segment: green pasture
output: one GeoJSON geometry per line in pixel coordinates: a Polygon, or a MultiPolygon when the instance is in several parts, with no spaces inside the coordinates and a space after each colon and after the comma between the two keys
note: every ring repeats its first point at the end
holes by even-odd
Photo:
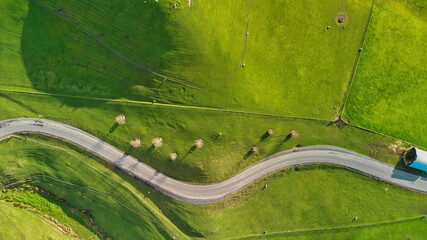
{"type": "MultiPolygon", "coordinates": [[[[21,208],[21,211],[30,211],[37,215],[45,222],[51,225],[62,233],[67,235],[71,238],[94,239],[99,239],[95,233],[87,228],[85,221],[81,214],[79,215],[75,212],[70,210],[67,205],[57,200],[53,199],[46,194],[42,193],[42,194],[35,192],[35,190],[26,186],[21,188],[12,190],[4,189],[0,196],[0,202],[4,202],[3,206],[7,206],[11,208],[21,208]],[[46,217],[47,215],[54,218],[53,219],[46,217]]],[[[5,218],[9,217],[10,224],[14,224],[12,221],[16,219],[12,215],[2,216],[5,218]]],[[[46,237],[42,235],[50,232],[48,231],[44,232],[39,230],[41,234],[37,234],[37,237],[46,237]]],[[[21,234],[17,234],[15,239],[20,239],[21,234]]],[[[16,225],[16,230],[20,232],[19,227],[16,225]]],[[[24,219],[24,225],[28,224],[24,219]]],[[[31,236],[30,234],[26,233],[27,237],[31,236]]],[[[22,224],[21,220],[17,221],[22,224]]],[[[15,211],[19,215],[19,211],[15,211]]],[[[42,190],[36,189],[40,192],[42,190]]]]}
{"type": "Polygon", "coordinates": [[[330,239],[357,240],[376,239],[380,240],[399,239],[423,239],[426,233],[425,228],[427,219],[418,217],[413,219],[390,223],[374,225],[362,226],[354,228],[335,229],[315,231],[308,231],[292,233],[280,233],[268,235],[264,235],[242,238],[237,239],[246,239],[250,240],[257,239],[288,239],[292,240],[297,239],[317,240],[330,239]]]}
{"type": "MultiPolygon", "coordinates": [[[[399,151],[412,143],[427,147],[425,118],[426,92],[425,38],[427,33],[425,1],[376,0],[351,89],[349,85],[369,19],[372,1],[352,0],[330,0],[274,1],[242,0],[192,1],[191,9],[186,0],[109,1],[49,0],[2,0],[0,6],[0,75],[0,120],[26,116],[46,118],[72,125],[90,133],[168,175],[181,180],[197,183],[208,183],[223,180],[269,155],[298,146],[327,144],[344,147],[388,163],[397,164],[400,159],[399,151]],[[349,90],[349,98],[343,115],[352,124],[387,134],[391,137],[368,132],[353,126],[337,127],[331,120],[338,116],[349,90]],[[126,115],[126,125],[115,126],[114,117],[120,114],[126,115]],[[150,142],[157,137],[163,138],[163,146],[153,150],[150,142]],[[133,150],[128,142],[136,138],[141,138],[142,147],[133,150]],[[337,24],[335,17],[344,12],[348,18],[344,25],[337,24]],[[204,139],[204,146],[191,152],[195,139],[204,139]],[[259,154],[250,154],[251,146],[258,146],[259,154]],[[169,153],[178,153],[176,161],[169,160],[169,153]],[[274,135],[265,137],[267,129],[273,129],[274,135]],[[300,136],[287,138],[294,129],[300,136]]],[[[426,235],[425,220],[413,220],[427,214],[427,197],[338,167],[320,165],[285,169],[255,182],[245,189],[215,204],[189,205],[169,198],[80,149],[50,137],[28,135],[28,140],[13,138],[0,141],[0,183],[4,185],[32,176],[21,183],[40,187],[67,201],[76,209],[88,209],[99,227],[115,239],[170,239],[203,238],[218,239],[248,237],[252,238],[345,239],[367,239],[420,238],[426,235]],[[316,231],[315,229],[342,227],[342,229],[316,231]]],[[[33,213],[0,200],[0,239],[9,239],[20,235],[63,239],[67,237],[33,213]]],[[[49,213],[74,226],[85,240],[91,233],[78,218],[53,211],[49,213]]],[[[44,198],[27,195],[19,200],[32,203],[38,209],[59,206],[46,203],[44,198]]]]}
{"type": "Polygon", "coordinates": [[[397,137],[423,146],[427,146],[427,128],[425,122],[427,115],[427,99],[425,95],[427,91],[427,70],[425,49],[427,49],[427,44],[425,40],[427,36],[427,22],[426,17],[427,1],[389,1],[377,0],[375,4],[371,23],[367,33],[366,40],[345,112],[345,116],[352,123],[397,137]]]}
{"type": "Polygon", "coordinates": [[[31,212],[26,209],[22,209],[15,207],[11,204],[0,200],[0,235],[2,239],[9,239],[13,240],[18,239],[27,239],[29,238],[37,240],[54,239],[76,239],[65,233],[59,229],[52,223],[45,220],[42,217],[31,212]]]}
{"type": "Polygon", "coordinates": [[[106,232],[114,238],[123,239],[184,237],[184,233],[190,237],[201,237],[220,239],[261,234],[265,231],[276,232],[287,230],[294,230],[349,226],[398,220],[406,218],[417,217],[427,214],[427,197],[423,194],[417,193],[374,180],[362,175],[336,167],[319,165],[286,169],[266,177],[252,184],[247,188],[215,204],[201,205],[191,205],[174,200],[138,182],[90,154],[57,140],[49,140],[44,137],[29,135],[26,140],[13,138],[0,143],[2,184],[11,183],[29,176],[33,176],[24,183],[43,188],[60,198],[64,198],[74,207],[80,209],[89,209],[97,224],[106,232]],[[164,220],[164,216],[168,218],[171,222],[164,220]],[[177,231],[176,226],[182,231],[177,231]]]}
{"type": "MultiPolygon", "coordinates": [[[[0,92],[0,116],[6,119],[24,116],[35,117],[41,115],[46,118],[63,122],[82,129],[128,153],[164,173],[182,180],[194,182],[212,182],[226,179],[240,170],[274,153],[300,146],[327,144],[342,146],[387,162],[395,164],[399,161],[400,156],[390,148],[390,144],[396,144],[396,140],[365,132],[356,128],[348,126],[341,129],[336,127],[332,122],[298,120],[281,117],[255,115],[192,109],[183,109],[153,105],[146,105],[130,104],[63,98],[59,99],[52,97],[0,92]],[[114,117],[123,113],[126,117],[126,124],[114,128],[114,117]],[[152,150],[151,145],[152,139],[160,136],[163,140],[163,147],[152,150]],[[188,154],[195,140],[200,138],[204,140],[204,146],[188,154]],[[129,141],[140,137],[142,144],[140,148],[132,149],[129,141]],[[248,156],[248,153],[254,145],[259,146],[259,154],[248,156]],[[286,139],[292,129],[299,133],[299,137],[286,139]],[[273,129],[275,135],[262,139],[268,129],[273,129]],[[177,160],[171,162],[169,155],[175,151],[178,155],[177,160]]],[[[402,143],[398,147],[407,147],[408,143],[402,143]]]]}
{"type": "Polygon", "coordinates": [[[1,2],[5,9],[10,9],[0,19],[4,24],[0,28],[0,40],[9,46],[4,51],[5,59],[0,62],[0,68],[7,72],[0,80],[0,88],[23,89],[61,94],[142,100],[156,100],[160,102],[176,102],[180,104],[206,106],[330,119],[336,117],[341,106],[367,22],[371,5],[370,1],[352,0],[330,0],[321,2],[313,0],[288,2],[272,1],[195,1],[190,9],[184,0],[177,8],[173,8],[174,1],[123,1],[119,3],[102,1],[77,1],[20,0],[1,2]],[[343,11],[349,16],[344,28],[335,22],[335,16],[343,11]],[[165,82],[163,77],[141,70],[147,68],[171,79],[165,82]],[[35,1],[48,9],[38,6],[35,1]],[[186,84],[175,83],[175,80],[186,84]]]}
{"type": "MultiPolygon", "coordinates": [[[[53,141],[46,142],[43,138],[21,139],[11,138],[1,142],[0,146],[1,160],[0,170],[1,176],[1,186],[19,181],[37,186],[50,192],[58,198],[65,199],[73,207],[79,209],[87,209],[89,213],[94,219],[99,227],[110,236],[114,238],[129,239],[168,239],[181,233],[146,196],[148,192],[145,186],[119,171],[119,175],[113,172],[114,168],[97,159],[97,158],[75,148],[53,141]],[[30,142],[34,139],[38,142],[30,142]]],[[[21,194],[15,200],[32,205],[36,208],[53,216],[57,217],[59,211],[52,211],[53,207],[35,199],[21,194]]]]}
{"type": "MultiPolygon", "coordinates": [[[[167,202],[155,201],[165,214],[172,215],[171,219],[176,219],[187,223],[191,228],[196,229],[204,236],[220,239],[262,234],[265,230],[269,233],[287,231],[305,230],[323,228],[352,226],[397,220],[425,215],[427,211],[427,196],[371,179],[365,176],[336,167],[317,165],[309,167],[300,167],[283,170],[254,183],[244,190],[215,204],[196,206],[175,201],[167,202]]],[[[416,235],[426,234],[426,229],[412,229],[408,233],[416,235]]],[[[360,231],[367,236],[369,231],[360,231]]],[[[356,229],[353,234],[360,232],[356,229]]],[[[330,231],[334,233],[339,231],[330,231]]]]}

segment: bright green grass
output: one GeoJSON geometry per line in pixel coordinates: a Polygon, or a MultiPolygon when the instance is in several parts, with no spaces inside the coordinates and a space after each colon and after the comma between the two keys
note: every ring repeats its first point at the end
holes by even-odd
{"type": "Polygon", "coordinates": [[[268,236],[260,236],[244,238],[249,240],[252,239],[292,239],[322,240],[326,239],[361,240],[374,239],[378,240],[401,239],[423,239],[427,233],[426,231],[427,219],[420,220],[420,218],[417,218],[409,221],[380,225],[376,225],[364,227],[338,230],[312,231],[297,233],[290,233],[276,234],[268,236]]]}
{"type": "Polygon", "coordinates": [[[50,240],[57,239],[75,239],[58,229],[54,224],[44,220],[41,216],[31,212],[26,209],[22,209],[15,207],[10,203],[0,201],[0,233],[1,239],[8,239],[12,240],[17,239],[50,240]]]}
{"type": "Polygon", "coordinates": [[[417,1],[406,4],[399,1],[386,1],[380,0],[375,2],[375,7],[358,68],[351,91],[345,113],[346,117],[353,123],[371,129],[404,139],[423,146],[427,146],[427,127],[425,120],[427,113],[427,100],[426,96],[427,88],[427,66],[425,50],[427,46],[426,37],[427,39],[426,1],[417,1]]]}
{"type": "Polygon", "coordinates": [[[251,1],[195,1],[191,9],[184,1],[179,8],[172,9],[173,0],[156,3],[150,0],[145,4],[139,1],[123,1],[119,3],[100,1],[59,1],[37,0],[55,12],[61,8],[65,9],[67,17],[122,54],[141,65],[178,80],[188,82],[206,89],[197,90],[168,82],[162,85],[163,78],[144,72],[113,54],[110,50],[69,23],[27,0],[3,1],[4,8],[10,9],[1,19],[5,26],[0,28],[0,39],[10,44],[0,65],[8,73],[0,79],[0,85],[4,88],[22,88],[73,95],[146,100],[155,99],[160,102],[179,102],[183,104],[210,106],[331,119],[335,117],[342,102],[367,21],[370,8],[370,1],[354,0],[334,0],[322,1],[312,0],[285,2],[271,1],[254,1],[251,9],[244,69],[239,68],[245,43],[246,19],[251,1]],[[334,22],[339,12],[347,12],[348,18],[345,30],[334,22]],[[327,26],[333,27],[325,32],[327,26]]]}
{"type": "MultiPolygon", "coordinates": [[[[427,214],[427,196],[381,182],[375,181],[362,175],[339,168],[324,166],[316,166],[291,169],[279,172],[253,184],[249,188],[213,205],[198,206],[175,202],[163,202],[156,200],[164,212],[200,231],[204,236],[222,239],[230,237],[236,237],[254,234],[261,234],[265,231],[271,232],[332,227],[338,227],[387,221],[419,216],[427,214]],[[359,217],[356,221],[352,221],[355,216],[359,217]],[[248,193],[254,193],[247,198],[248,193]],[[236,222],[241,223],[237,227],[236,222]],[[263,189],[266,184],[267,188],[263,189]],[[180,207],[172,207],[176,205],[180,207]]],[[[410,233],[419,234],[426,231],[413,229],[410,233]]],[[[368,234],[367,230],[364,234],[368,234]]]]}
{"type": "MultiPolygon", "coordinates": [[[[259,234],[266,230],[269,232],[343,226],[389,221],[419,216],[427,213],[427,196],[373,180],[365,176],[335,167],[327,166],[299,167],[280,171],[252,184],[244,190],[215,204],[201,205],[186,204],[169,198],[162,194],[137,182],[117,169],[108,169],[102,160],[59,141],[42,137],[29,136],[28,140],[34,140],[59,146],[93,166],[108,176],[102,175],[84,163],[57,149],[23,140],[13,139],[0,143],[2,184],[30,175],[44,173],[63,181],[70,182],[103,192],[115,195],[120,202],[101,194],[47,177],[34,177],[27,183],[46,189],[58,197],[66,199],[73,206],[83,209],[89,209],[99,225],[108,233],[117,238],[133,239],[143,237],[160,238],[158,225],[159,215],[154,216],[147,208],[147,203],[156,202],[156,213],[167,217],[186,234],[192,237],[203,237],[219,239],[259,234]],[[110,179],[108,175],[133,190],[133,194],[110,179]],[[142,215],[136,214],[121,205],[123,202],[142,215]],[[358,221],[352,222],[354,216],[358,216],[358,221]],[[266,183],[268,188],[262,190],[266,183]],[[156,222],[150,223],[153,218],[156,222]]],[[[167,224],[169,231],[175,232],[171,226],[167,224]]]]}
{"type": "MultiPolygon", "coordinates": [[[[9,202],[21,203],[32,207],[37,210],[41,218],[43,218],[45,214],[55,218],[59,223],[71,228],[74,233],[79,237],[85,239],[94,238],[92,239],[97,239],[95,234],[85,226],[84,219],[80,216],[73,213],[67,208],[65,204],[55,200],[51,198],[46,195],[41,195],[35,192],[26,186],[25,188],[16,189],[9,191],[3,191],[3,193],[0,193],[0,198],[9,202]]],[[[51,225],[55,225],[52,221],[51,225]]],[[[45,220],[49,222],[46,218],[45,220]]]]}
{"type": "Polygon", "coordinates": [[[321,144],[326,144],[342,146],[393,164],[399,162],[399,156],[392,153],[388,148],[388,143],[392,140],[351,127],[346,127],[339,129],[327,122],[318,122],[288,119],[279,117],[259,116],[235,113],[229,113],[201,110],[189,110],[147,105],[123,104],[64,98],[60,100],[51,97],[20,94],[6,94],[0,93],[0,115],[2,119],[14,118],[23,116],[36,117],[40,114],[45,117],[69,124],[82,129],[134,156],[160,171],[179,179],[195,182],[212,182],[226,179],[240,170],[274,153],[299,145],[303,146],[321,144]],[[113,133],[109,133],[111,128],[114,124],[114,117],[122,113],[126,114],[127,124],[118,127],[113,133]],[[198,138],[203,138],[205,146],[188,155],[187,152],[198,138]],[[149,151],[152,139],[160,136],[164,142],[163,146],[153,151],[149,151]],[[256,144],[259,148],[260,154],[244,159],[245,154],[256,144]],[[142,147],[137,149],[131,149],[129,142],[137,137],[142,139],[142,147]],[[286,142],[283,141],[293,128],[301,135],[286,142]],[[260,138],[271,127],[276,133],[260,143],[260,138]],[[173,162],[168,158],[171,152],[178,152],[178,159],[173,162]],[[221,137],[215,138],[219,132],[223,133],[221,137]]]}

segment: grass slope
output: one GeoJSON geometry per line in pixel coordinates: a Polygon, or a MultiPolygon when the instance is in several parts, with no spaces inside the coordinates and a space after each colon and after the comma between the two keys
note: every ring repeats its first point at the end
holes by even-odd
{"type": "MultiPolygon", "coordinates": [[[[40,144],[14,138],[0,144],[2,185],[33,174],[47,174],[45,177],[33,177],[26,183],[44,188],[60,198],[64,198],[73,206],[83,209],[89,209],[100,227],[115,238],[121,239],[154,238],[159,239],[168,236],[178,236],[173,227],[164,224],[159,215],[163,215],[167,217],[186,234],[192,237],[202,237],[218,239],[258,234],[266,230],[270,232],[375,223],[425,215],[427,211],[427,196],[373,180],[362,175],[335,167],[325,166],[299,167],[280,171],[254,183],[244,190],[215,204],[201,205],[186,204],[169,198],[142,184],[138,183],[130,177],[115,169],[111,169],[95,157],[58,141],[43,137],[29,136],[27,139],[62,147],[66,152],[40,144]],[[147,204],[154,201],[158,207],[155,216],[147,204]],[[129,187],[132,191],[126,189],[111,178],[129,187]],[[158,235],[162,228],[169,234],[158,235]],[[112,194],[116,199],[108,197],[105,193],[112,194]],[[354,216],[358,216],[358,221],[352,222],[354,216]],[[77,156],[80,161],[67,153],[77,156]],[[83,162],[88,163],[95,168],[90,167],[83,162]]],[[[422,230],[415,231],[411,230],[410,234],[417,234],[422,230]]],[[[178,231],[180,238],[185,236],[178,231]]]]}
{"type": "Polygon", "coordinates": [[[401,222],[382,225],[364,226],[357,228],[353,228],[338,230],[311,231],[296,233],[286,233],[270,235],[265,235],[253,237],[248,237],[243,239],[285,239],[297,239],[301,240],[305,239],[310,240],[336,239],[351,240],[374,239],[382,240],[395,239],[423,239],[426,234],[425,228],[427,223],[425,218],[421,221],[419,217],[412,220],[401,222]]]}
{"type": "Polygon", "coordinates": [[[66,204],[52,198],[39,189],[33,188],[30,186],[26,186],[21,188],[9,190],[10,189],[4,189],[2,193],[0,193],[0,199],[11,203],[15,206],[39,215],[39,217],[72,238],[93,239],[99,239],[93,231],[89,229],[82,216],[82,214],[78,215],[76,211],[71,211],[66,204]]]}
{"type": "MultiPolygon", "coordinates": [[[[291,230],[311,229],[348,226],[395,220],[411,217],[421,216],[427,214],[427,196],[381,182],[375,181],[362,175],[339,168],[327,166],[315,166],[311,167],[300,167],[281,171],[253,184],[247,189],[216,204],[197,206],[177,202],[165,203],[157,200],[163,212],[188,223],[192,227],[199,230],[204,236],[220,239],[261,234],[265,231],[269,233],[291,230]],[[352,220],[357,216],[357,221],[352,220]],[[236,222],[240,223],[237,228],[236,222]]],[[[409,232],[418,235],[425,233],[425,229],[413,229],[409,232]]],[[[369,231],[363,230],[364,234],[369,234],[369,231]]]]}
{"type": "Polygon", "coordinates": [[[182,180],[197,182],[212,182],[226,179],[240,170],[276,152],[292,148],[298,145],[330,144],[346,147],[396,165],[400,157],[387,147],[395,140],[368,133],[352,127],[346,127],[339,129],[329,122],[318,122],[290,119],[279,117],[263,116],[209,111],[205,110],[177,109],[167,107],[112,103],[64,98],[60,100],[45,96],[34,96],[22,94],[0,94],[0,115],[4,119],[25,116],[36,117],[40,114],[47,118],[57,120],[80,128],[132,155],[162,172],[182,180]],[[114,124],[114,117],[122,113],[126,114],[127,122],[110,133],[110,129],[114,124]],[[203,138],[205,146],[190,154],[187,152],[198,138],[203,138]],[[151,151],[151,140],[156,137],[161,137],[164,143],[162,147],[151,151]],[[142,142],[142,148],[132,149],[128,142],[138,137],[142,142]],[[245,158],[245,156],[255,144],[259,147],[259,154],[245,158]],[[286,137],[293,128],[299,133],[299,137],[285,141],[286,137]],[[270,127],[276,133],[261,142],[261,138],[270,127]],[[173,152],[178,153],[178,159],[174,161],[169,160],[169,154],[173,152]],[[221,137],[216,138],[219,132],[223,133],[221,137]]]}
{"type": "Polygon", "coordinates": [[[3,63],[3,69],[9,72],[5,78],[0,79],[0,85],[9,88],[23,88],[62,94],[145,100],[155,99],[160,102],[179,102],[183,104],[210,106],[331,119],[337,115],[354,63],[371,7],[369,1],[353,0],[330,0],[321,2],[313,0],[286,2],[235,1],[195,2],[190,9],[184,2],[177,9],[171,6],[177,1],[148,1],[144,3],[137,1],[123,1],[119,3],[100,1],[58,1],[36,0],[52,11],[64,10],[58,14],[73,22],[75,26],[28,0],[4,1],[5,8],[12,9],[2,19],[6,25],[0,38],[12,44],[7,53],[14,56],[3,63]],[[143,71],[130,61],[175,79],[205,88],[204,90],[194,89],[168,81],[163,84],[163,78],[143,71]],[[345,29],[335,23],[335,16],[341,12],[346,12],[349,18],[345,29]],[[124,60],[95,39],[99,40],[130,60],[124,60]],[[94,39],[77,28],[82,28],[91,34],[94,39]],[[239,67],[243,58],[244,69],[239,67]],[[249,35],[245,36],[247,24],[249,35]],[[332,27],[327,31],[323,30],[328,26],[332,27]],[[17,20],[10,24],[11,19],[17,20]]]}
{"type": "MultiPolygon", "coordinates": [[[[118,175],[103,165],[104,161],[97,162],[83,152],[79,152],[59,142],[50,142],[57,146],[63,146],[67,151],[46,145],[13,138],[1,142],[0,147],[1,158],[0,171],[2,185],[7,184],[30,177],[26,182],[42,188],[67,201],[72,206],[79,209],[88,209],[98,226],[113,238],[130,239],[168,239],[181,232],[175,228],[142,192],[148,193],[144,185],[132,183],[132,178],[122,173],[118,175]]],[[[36,139],[43,143],[43,139],[36,139]]]]}
{"type": "Polygon", "coordinates": [[[345,111],[345,116],[353,123],[410,141],[419,145],[427,146],[427,127],[425,123],[427,99],[425,95],[427,91],[427,71],[425,57],[425,51],[421,50],[427,48],[427,44],[425,40],[427,36],[427,21],[425,17],[427,5],[427,1],[415,1],[407,2],[378,0],[375,4],[372,20],[368,31],[364,48],[345,111]]]}
{"type": "Polygon", "coordinates": [[[2,239],[28,239],[41,240],[50,239],[76,239],[66,234],[59,229],[52,223],[44,219],[40,216],[29,211],[25,209],[21,209],[17,207],[15,207],[10,203],[0,201],[0,235],[2,239]]]}

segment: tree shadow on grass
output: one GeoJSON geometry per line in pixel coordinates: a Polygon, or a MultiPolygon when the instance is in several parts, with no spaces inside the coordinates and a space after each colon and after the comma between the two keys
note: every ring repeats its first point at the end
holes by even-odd
{"type": "Polygon", "coordinates": [[[21,107],[29,111],[33,114],[37,115],[41,113],[39,112],[33,108],[31,106],[20,101],[15,98],[3,93],[0,93],[0,97],[4,97],[4,98],[13,102],[17,104],[21,107]]]}
{"type": "MultiPolygon", "coordinates": [[[[164,64],[161,58],[169,52],[177,51],[178,44],[173,35],[175,23],[171,21],[168,12],[158,4],[150,4],[142,5],[136,2],[129,2],[121,4],[123,13],[128,13],[119,15],[110,13],[117,11],[107,4],[102,6],[90,4],[75,4],[71,1],[61,7],[61,12],[55,2],[46,6],[51,12],[29,0],[28,7],[28,13],[24,23],[21,41],[22,59],[33,88],[43,92],[61,95],[107,98],[111,99],[122,98],[147,101],[154,98],[160,100],[177,99],[171,95],[165,94],[160,95],[154,90],[158,88],[158,81],[163,82],[163,78],[158,77],[133,65],[128,61],[114,54],[114,52],[93,38],[103,41],[112,41],[112,45],[121,45],[120,54],[124,55],[141,65],[148,64],[148,68],[160,68],[159,64],[164,64]],[[76,21],[79,9],[85,5],[105,12],[108,19],[86,18],[85,23],[97,27],[92,22],[100,21],[100,27],[104,21],[110,21],[114,24],[108,27],[112,28],[121,29],[125,35],[132,34],[126,32],[138,30],[150,32],[150,38],[162,40],[150,42],[151,46],[144,46],[130,45],[126,39],[118,38],[117,33],[110,36],[106,35],[104,39],[99,38],[100,32],[91,32],[89,36],[72,24],[63,20],[60,16],[64,17],[78,25],[84,23],[76,21]],[[123,15],[137,23],[138,27],[123,26],[123,15]],[[150,19],[157,20],[154,24],[150,19]],[[139,58],[143,54],[145,59],[139,58]],[[135,15],[136,8],[139,13],[135,15]],[[55,13],[61,15],[56,17],[55,13]]],[[[179,88],[179,85],[165,84],[169,88],[179,88]]],[[[100,31],[101,27],[97,28],[90,31],[100,31]]],[[[65,104],[69,104],[73,101],[64,101],[65,104]]],[[[61,101],[65,98],[58,96],[61,101]]],[[[86,13],[92,9],[85,9],[86,13]]],[[[142,40],[141,44],[146,44],[142,40]]]]}
{"type": "Polygon", "coordinates": [[[190,149],[186,151],[186,153],[182,159],[180,160],[185,160],[188,155],[194,152],[197,148],[194,144],[190,149]]]}
{"type": "Polygon", "coordinates": [[[115,123],[110,127],[109,134],[113,133],[118,127],[119,125],[117,122],[115,123]]]}
{"type": "Polygon", "coordinates": [[[260,138],[259,142],[262,142],[267,139],[270,135],[267,130],[260,138]]]}

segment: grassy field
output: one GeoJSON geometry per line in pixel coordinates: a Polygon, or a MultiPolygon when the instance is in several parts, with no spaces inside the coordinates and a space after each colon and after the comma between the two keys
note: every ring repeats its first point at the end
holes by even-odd
{"type": "Polygon", "coordinates": [[[427,1],[389,1],[377,0],[375,4],[371,23],[367,35],[365,44],[344,115],[352,122],[361,126],[401,138],[423,146],[427,146],[427,128],[425,121],[427,113],[425,92],[427,92],[427,71],[425,57],[425,51],[421,50],[427,48],[427,44],[425,40],[427,36],[427,22],[425,18],[427,11],[427,1]]]}
{"type": "Polygon", "coordinates": [[[380,240],[397,239],[423,239],[426,233],[424,230],[427,224],[425,218],[421,221],[420,217],[406,221],[381,225],[363,226],[359,228],[352,228],[337,230],[332,230],[312,231],[293,233],[288,233],[265,235],[243,238],[237,238],[240,239],[285,239],[310,239],[308,240],[317,239],[321,240],[326,239],[343,239],[347,240],[352,239],[376,239],[380,240]]]}
{"type": "MultiPolygon", "coordinates": [[[[0,144],[2,185],[32,175],[25,183],[41,187],[61,198],[67,199],[71,206],[81,209],[90,209],[93,216],[99,226],[114,238],[169,238],[166,236],[185,236],[171,225],[164,222],[159,214],[167,217],[186,234],[191,237],[203,237],[220,239],[279,231],[332,227],[348,226],[398,220],[427,214],[427,196],[373,180],[362,175],[331,166],[296,167],[281,171],[256,182],[246,189],[215,204],[201,205],[186,204],[169,198],[139,183],[117,169],[111,168],[102,161],[73,147],[56,140],[46,141],[44,137],[30,136],[27,141],[13,138],[0,144]],[[44,145],[45,143],[60,147],[66,151],[44,145]],[[155,210],[151,209],[152,203],[156,203],[155,210]],[[235,227],[236,220],[240,222],[239,227],[235,227]],[[105,193],[112,194],[114,198],[108,197],[105,193]],[[357,216],[357,221],[351,221],[357,216]]],[[[422,230],[410,230],[410,234],[421,234],[422,230]]]]}
{"type": "Polygon", "coordinates": [[[0,200],[0,235],[2,239],[27,239],[29,238],[37,240],[54,239],[76,239],[65,233],[59,229],[52,223],[44,219],[40,216],[33,213],[25,209],[21,209],[10,204],[0,200]]]}
{"type": "MultiPolygon", "coordinates": [[[[253,184],[248,188],[214,205],[198,206],[185,204],[178,202],[166,203],[156,200],[163,212],[186,223],[206,236],[211,236],[220,239],[261,234],[265,231],[272,233],[290,230],[312,229],[334,227],[340,227],[395,220],[411,217],[425,215],[427,211],[427,196],[384,183],[375,181],[359,174],[335,167],[319,165],[321,166],[303,167],[281,171],[253,184]],[[352,221],[355,217],[359,217],[356,221],[352,221]],[[241,223],[236,227],[235,222],[241,223]]],[[[421,235],[426,233],[426,228],[409,231],[415,235],[421,235]]]]}
{"type": "MultiPolygon", "coordinates": [[[[185,0],[110,1],[46,0],[2,0],[0,6],[4,11],[0,19],[0,120],[25,116],[53,119],[82,129],[132,155],[169,176],[196,183],[207,183],[226,179],[238,171],[274,153],[298,146],[325,144],[341,146],[392,164],[399,162],[399,151],[413,143],[427,147],[425,123],[421,120],[425,115],[426,69],[423,63],[426,29],[424,1],[376,1],[367,35],[344,115],[351,123],[394,136],[406,141],[370,133],[351,126],[337,128],[330,120],[338,116],[345,97],[368,21],[372,2],[359,0],[247,1],[192,1],[191,8],[185,0]],[[150,152],[151,139],[162,136],[164,145],[150,152]],[[114,116],[126,114],[126,124],[114,129],[114,116]],[[195,139],[204,139],[204,147],[188,153],[195,139]],[[141,138],[142,147],[133,150],[128,142],[136,138],[141,138]],[[347,22],[343,25],[337,24],[335,18],[339,13],[347,14],[347,22]],[[245,157],[254,144],[260,148],[259,154],[245,157]],[[179,106],[200,106],[224,109],[188,109],[179,106]],[[285,117],[280,114],[320,119],[308,120],[285,117]],[[298,138],[286,139],[291,130],[298,131],[298,138]],[[268,129],[274,129],[275,135],[262,139],[268,129]],[[153,102],[178,104],[174,107],[147,103],[153,102]],[[173,152],[178,153],[178,159],[172,162],[168,155],[173,152]],[[37,92],[41,94],[18,93],[8,90],[37,92]],[[130,103],[126,100],[147,101],[143,103],[130,103]],[[95,100],[90,97],[105,98],[111,100],[95,100]]],[[[427,214],[427,196],[386,184],[346,170],[330,166],[297,167],[281,171],[256,182],[246,189],[218,203],[200,206],[185,204],[168,198],[81,150],[55,139],[29,135],[37,143],[14,138],[0,142],[0,181],[5,184],[30,176],[24,183],[39,186],[66,200],[77,209],[89,209],[97,224],[115,239],[160,239],[198,237],[217,239],[248,236],[292,230],[351,226],[395,221],[427,214]]],[[[357,227],[340,230],[269,235],[273,238],[338,238],[345,239],[418,237],[426,235],[423,221],[410,220],[363,228],[357,227]]],[[[0,208],[18,219],[28,217],[35,228],[19,225],[19,229],[30,237],[36,228],[53,238],[59,234],[42,224],[35,214],[0,203],[0,208]]],[[[17,232],[2,230],[5,219],[0,218],[0,231],[3,237],[17,232]]]]}
{"type": "MultiPolygon", "coordinates": [[[[13,189],[4,189],[0,196],[1,202],[5,204],[3,206],[13,207],[36,214],[45,222],[49,224],[62,234],[66,234],[69,238],[94,239],[99,239],[95,233],[87,228],[87,223],[91,221],[88,217],[84,218],[84,213],[79,213],[74,209],[69,208],[68,205],[56,199],[54,199],[43,191],[37,188],[33,188],[29,186],[13,189]]],[[[38,236],[46,238],[45,234],[49,234],[49,231],[43,234],[38,234],[38,236]]],[[[13,214],[11,215],[7,215],[12,225],[13,214]]],[[[31,233],[24,233],[27,237],[31,236],[31,233]]],[[[108,236],[99,231],[99,235],[108,236]]],[[[27,221],[23,221],[24,225],[26,225],[27,221]]],[[[16,230],[20,231],[17,225],[16,230]]],[[[20,239],[19,233],[17,238],[20,239]]],[[[19,211],[15,211],[19,215],[19,211]]],[[[30,229],[31,222],[28,227],[30,229]]]]}
{"type": "Polygon", "coordinates": [[[40,0],[36,1],[51,10],[65,9],[59,14],[70,20],[74,25],[46,10],[30,0],[3,1],[4,7],[12,9],[1,20],[7,25],[0,30],[0,39],[10,45],[5,52],[10,57],[3,61],[0,67],[9,73],[0,80],[1,88],[35,89],[40,91],[73,95],[144,100],[155,99],[159,102],[177,102],[184,104],[208,106],[331,119],[337,116],[337,111],[342,102],[369,14],[370,2],[358,0],[330,0],[323,2],[311,0],[288,3],[255,1],[250,9],[251,1],[235,1],[195,2],[191,9],[184,2],[177,8],[172,8],[174,1],[149,1],[145,4],[133,1],[121,1],[119,5],[102,1],[58,1],[40,0]],[[202,88],[196,89],[169,81],[163,83],[164,78],[141,70],[142,66],[162,75],[202,88]],[[349,15],[346,30],[335,23],[335,16],[344,11],[349,15]],[[250,18],[248,25],[248,36],[245,36],[248,12],[250,18]],[[327,31],[323,30],[328,26],[332,27],[327,31]],[[244,62],[245,68],[238,67],[244,62]],[[81,31],[79,27],[85,30],[88,34],[81,31]],[[119,57],[114,51],[126,58],[119,57]]]}
{"type": "Polygon", "coordinates": [[[90,214],[95,220],[97,225],[109,235],[114,238],[131,239],[167,239],[182,233],[171,223],[167,219],[151,201],[144,196],[143,192],[147,193],[147,188],[143,185],[137,183],[130,177],[122,173],[118,175],[110,170],[111,166],[105,166],[103,161],[97,162],[91,158],[95,158],[58,142],[47,146],[43,139],[34,138],[43,144],[13,138],[0,143],[1,161],[0,171],[2,185],[11,183],[30,177],[27,181],[22,182],[38,186],[52,193],[59,198],[66,199],[69,204],[77,209],[88,209],[90,214]],[[67,150],[59,149],[54,146],[60,146],[67,150]]]}
{"type": "MultiPolygon", "coordinates": [[[[22,94],[0,94],[0,115],[6,119],[24,116],[36,117],[40,114],[47,118],[57,120],[80,128],[132,155],[162,172],[179,179],[195,182],[212,182],[225,179],[242,169],[271,154],[300,145],[330,144],[345,147],[387,162],[395,164],[399,161],[399,155],[392,151],[389,147],[395,140],[372,134],[349,126],[339,129],[329,122],[321,122],[290,119],[281,117],[263,116],[202,110],[180,109],[159,106],[110,103],[65,98],[61,100],[45,96],[34,96],[22,94]],[[114,117],[123,112],[127,118],[127,123],[117,128],[114,132],[110,133],[110,129],[114,124],[114,117]],[[198,138],[203,138],[205,146],[188,155],[187,152],[198,138]],[[162,137],[164,143],[162,147],[150,152],[152,138],[162,137]],[[142,140],[142,148],[132,149],[128,142],[137,137],[142,140]],[[259,154],[248,158],[244,157],[255,144],[259,147],[259,154]],[[299,133],[299,137],[285,141],[286,137],[293,128],[299,133]],[[270,127],[276,133],[261,142],[261,138],[270,127]],[[173,152],[178,152],[178,159],[174,161],[169,160],[169,154],[173,152]],[[222,136],[216,138],[220,131],[222,136]]],[[[407,142],[399,146],[408,146],[407,142]]]]}

